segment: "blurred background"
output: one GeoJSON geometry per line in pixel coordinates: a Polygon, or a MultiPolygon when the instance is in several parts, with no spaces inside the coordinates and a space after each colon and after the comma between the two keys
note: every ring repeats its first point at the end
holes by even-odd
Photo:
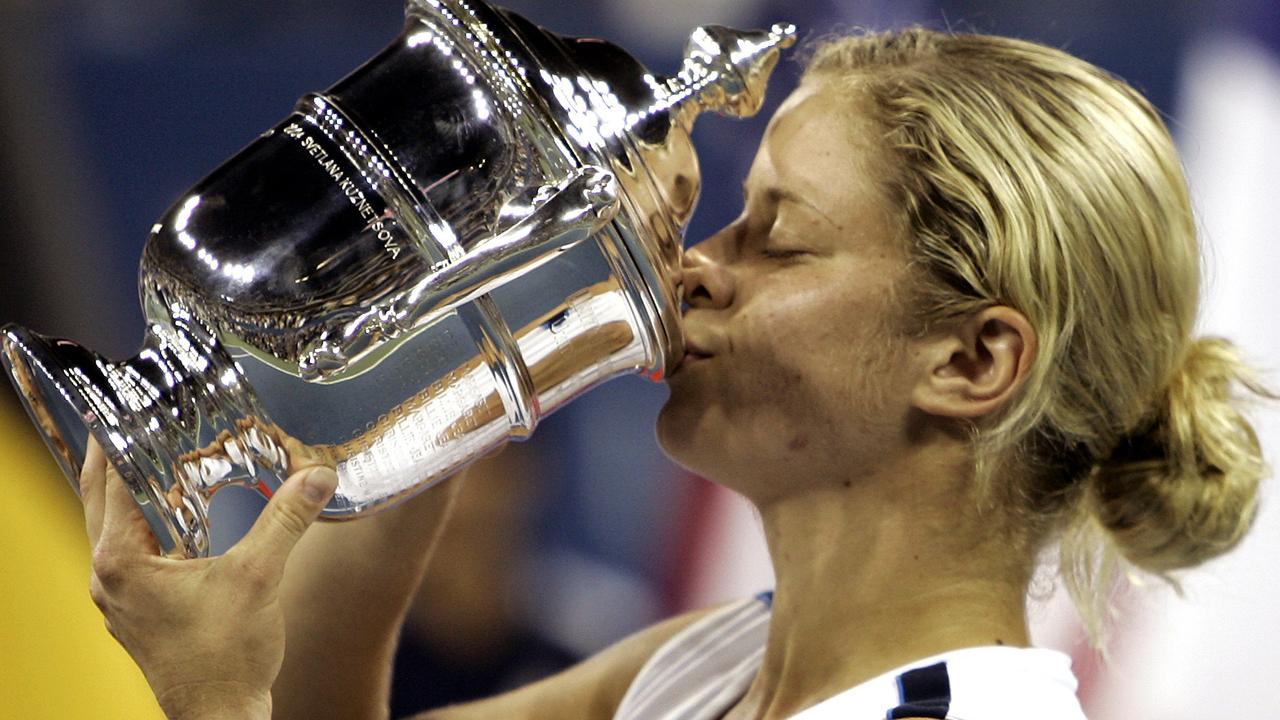
{"type": "MultiPolygon", "coordinates": [[[[175,197],[285,114],[300,94],[325,88],[391,41],[403,23],[398,0],[233,0],[175,3],[164,0],[0,0],[0,318],[73,339],[115,358],[134,354],[143,332],[134,275],[147,230],[175,197]]],[[[636,378],[613,381],[545,422],[535,439],[483,466],[464,494],[463,508],[411,618],[401,663],[405,676],[449,678],[434,695],[408,680],[396,685],[398,713],[516,685],[562,666],[666,614],[759,591],[772,581],[756,523],[745,503],[665,462],[653,441],[653,420],[666,389],[636,378]]],[[[1124,77],[1161,107],[1182,148],[1206,241],[1208,292],[1202,330],[1235,339],[1275,386],[1280,383],[1280,288],[1273,213],[1280,176],[1280,4],[1272,0],[1083,0],[1073,3],[917,0],[509,0],[503,4],[560,33],[613,39],[659,73],[675,71],[688,30],[704,22],[758,28],[783,19],[797,23],[803,38],[860,26],[878,29],[911,23],[1020,36],[1064,48],[1124,77]]],[[[1038,585],[1034,612],[1037,638],[1073,654],[1086,708],[1093,719],[1273,717],[1280,706],[1280,611],[1280,523],[1273,482],[1266,485],[1259,525],[1236,553],[1184,576],[1182,597],[1157,582],[1129,589],[1119,599],[1109,663],[1086,646],[1074,616],[1048,581],[1038,585]]],[[[88,554],[77,503],[5,383],[0,398],[0,718],[159,718],[140,675],[108,635],[87,594],[88,554]]],[[[771,87],[771,104],[751,123],[704,117],[694,134],[703,165],[704,193],[688,239],[696,242],[739,213],[739,186],[769,112],[794,84],[800,66],[784,60],[771,87]]],[[[1273,462],[1280,450],[1276,409],[1259,408],[1256,417],[1273,462]]]]}

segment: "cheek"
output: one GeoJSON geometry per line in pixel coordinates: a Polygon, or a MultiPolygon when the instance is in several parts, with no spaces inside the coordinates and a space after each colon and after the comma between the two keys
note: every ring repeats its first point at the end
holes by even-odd
{"type": "Polygon", "coordinates": [[[781,434],[808,434],[797,422],[811,422],[816,415],[804,416],[808,405],[811,413],[813,389],[823,381],[813,376],[819,340],[832,331],[827,323],[816,322],[827,302],[817,293],[803,289],[755,297],[732,317],[724,328],[729,349],[683,377],[672,378],[672,394],[659,417],[657,430],[661,444],[671,456],[694,471],[709,477],[720,477],[726,466],[725,455],[731,458],[773,456],[781,434]],[[704,456],[720,458],[710,462],[704,456]]]}
{"type": "Polygon", "coordinates": [[[780,384],[824,380],[845,376],[852,365],[861,363],[863,352],[870,344],[881,344],[881,334],[878,330],[882,310],[874,300],[855,292],[834,293],[820,285],[762,298],[729,327],[734,342],[735,359],[758,370],[776,373],[775,381],[780,384]]]}
{"type": "Polygon", "coordinates": [[[889,400],[895,389],[902,344],[892,339],[889,318],[896,317],[884,276],[846,273],[837,278],[816,273],[806,281],[789,282],[750,296],[723,327],[733,349],[672,384],[672,396],[660,417],[658,432],[665,448],[679,461],[694,464],[693,470],[707,475],[707,468],[721,468],[728,458],[751,458],[748,469],[775,461],[794,463],[800,456],[819,460],[833,452],[848,453],[851,442],[867,442],[868,434],[895,416],[889,400]],[[706,462],[707,452],[720,459],[706,462]]]}
{"type": "Polygon", "coordinates": [[[849,286],[840,293],[803,290],[776,297],[740,316],[740,322],[733,329],[736,372],[728,379],[732,384],[733,410],[752,416],[739,419],[761,423],[771,431],[819,423],[845,426],[862,414],[870,416],[885,409],[894,390],[894,371],[902,360],[901,343],[895,342],[888,320],[893,314],[888,293],[849,286]]]}
{"type": "Polygon", "coordinates": [[[798,292],[776,299],[762,298],[746,312],[739,313],[728,327],[733,349],[730,359],[735,371],[729,379],[737,391],[737,399],[748,404],[771,404],[787,398],[812,377],[820,355],[831,331],[829,324],[818,321],[824,305],[817,293],[798,292]]]}

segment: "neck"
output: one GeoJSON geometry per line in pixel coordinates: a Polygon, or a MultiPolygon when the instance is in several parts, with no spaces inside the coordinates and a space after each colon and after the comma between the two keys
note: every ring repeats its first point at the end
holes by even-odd
{"type": "Polygon", "coordinates": [[[1025,613],[1026,564],[1010,561],[1008,543],[991,538],[980,520],[955,511],[963,494],[937,488],[938,468],[916,467],[916,473],[827,484],[759,506],[777,578],[769,638],[762,668],[734,716],[765,718],[786,717],[839,692],[914,660],[959,648],[986,645],[1029,645],[1025,613]],[[929,479],[929,486],[902,478],[929,479]]]}

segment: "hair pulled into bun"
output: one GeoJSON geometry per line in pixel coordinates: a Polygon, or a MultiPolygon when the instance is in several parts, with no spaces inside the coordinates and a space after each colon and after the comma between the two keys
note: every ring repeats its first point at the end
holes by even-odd
{"type": "Polygon", "coordinates": [[[980,510],[992,519],[990,536],[1030,555],[1057,542],[1060,572],[1095,640],[1100,640],[1118,554],[1138,568],[1162,575],[1201,563],[1236,546],[1254,520],[1263,465],[1258,440],[1240,411],[1241,389],[1268,397],[1227,340],[1192,338],[1199,310],[1201,253],[1196,220],[1176,147],[1157,109],[1124,81],[1060,50],[1016,39],[911,29],[831,39],[815,48],[805,78],[848,93],[850,108],[879,126],[885,156],[879,184],[902,223],[905,249],[915,271],[907,293],[908,331],[920,334],[996,304],[1020,311],[1036,331],[1037,352],[1016,398],[972,427],[973,486],[980,510]]]}
{"type": "Polygon", "coordinates": [[[1184,362],[1157,403],[1154,416],[1136,431],[1123,437],[1110,455],[1099,462],[1088,480],[1089,509],[1124,558],[1141,569],[1160,574],[1200,564],[1233,548],[1249,529],[1256,515],[1258,485],[1266,470],[1255,431],[1238,409],[1240,388],[1267,397],[1230,342],[1215,338],[1193,340],[1184,362]]]}

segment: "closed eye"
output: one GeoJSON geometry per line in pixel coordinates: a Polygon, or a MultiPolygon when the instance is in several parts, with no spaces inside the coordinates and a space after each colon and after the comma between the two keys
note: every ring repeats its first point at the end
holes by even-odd
{"type": "Polygon", "coordinates": [[[762,256],[770,259],[779,260],[787,260],[794,259],[811,254],[807,251],[798,249],[774,249],[766,248],[760,251],[762,256]]]}

